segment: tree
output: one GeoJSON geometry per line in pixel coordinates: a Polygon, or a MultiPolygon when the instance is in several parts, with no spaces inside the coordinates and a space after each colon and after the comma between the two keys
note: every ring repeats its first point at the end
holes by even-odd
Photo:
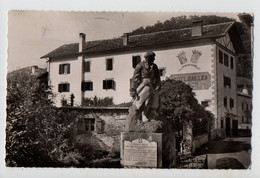
{"type": "Polygon", "coordinates": [[[175,130],[179,132],[182,130],[183,123],[187,121],[192,121],[194,124],[196,120],[201,119],[199,120],[209,121],[213,119],[213,115],[199,104],[191,87],[183,82],[182,81],[178,81],[167,78],[166,80],[162,81],[162,88],[160,92],[161,100],[161,114],[166,118],[171,121],[172,124],[175,130]]]}
{"type": "Polygon", "coordinates": [[[75,117],[72,113],[59,110],[53,107],[50,99],[48,98],[50,90],[48,86],[44,83],[39,82],[36,76],[31,75],[30,70],[26,68],[7,74],[7,99],[6,140],[6,166],[13,166],[34,167],[43,166],[58,166],[62,165],[64,160],[62,160],[71,149],[73,149],[73,146],[69,145],[73,129],[75,123],[74,121],[75,117]]]}
{"type": "Polygon", "coordinates": [[[129,34],[132,35],[136,35],[149,33],[162,31],[169,30],[173,30],[178,29],[187,28],[191,27],[193,19],[194,20],[200,19],[203,20],[203,25],[215,24],[225,22],[235,21],[235,19],[230,18],[226,17],[222,17],[214,15],[208,15],[198,16],[196,15],[188,16],[182,15],[184,16],[173,17],[169,20],[164,21],[163,23],[159,21],[157,21],[157,23],[152,26],[141,27],[134,30],[129,34]]]}

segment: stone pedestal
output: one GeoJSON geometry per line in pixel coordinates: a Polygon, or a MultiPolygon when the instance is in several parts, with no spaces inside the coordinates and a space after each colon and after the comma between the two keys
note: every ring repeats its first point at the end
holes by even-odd
{"type": "Polygon", "coordinates": [[[128,168],[172,168],[176,166],[176,155],[175,146],[176,148],[175,133],[147,133],[131,132],[129,133],[121,133],[121,163],[122,166],[128,168]]]}

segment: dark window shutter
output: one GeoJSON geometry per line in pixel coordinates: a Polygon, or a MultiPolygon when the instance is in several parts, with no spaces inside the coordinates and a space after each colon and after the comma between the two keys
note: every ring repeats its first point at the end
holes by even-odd
{"type": "Polygon", "coordinates": [[[62,92],[62,84],[58,84],[58,92],[62,92]]]}
{"type": "Polygon", "coordinates": [[[141,61],[141,57],[139,56],[133,56],[132,59],[132,67],[135,68],[137,64],[139,64],[141,61]]]}
{"type": "Polygon", "coordinates": [[[92,92],[93,88],[93,82],[90,82],[90,89],[92,92]]]}
{"type": "Polygon", "coordinates": [[[116,90],[116,82],[112,80],[112,89],[115,90],[116,90]]]}
{"type": "Polygon", "coordinates": [[[85,131],[85,123],[83,119],[79,119],[78,122],[77,127],[78,125],[78,133],[81,134],[79,133],[84,133],[85,131]]]}
{"type": "Polygon", "coordinates": [[[68,65],[68,74],[70,74],[70,64],[66,64],[68,65]]]}
{"type": "Polygon", "coordinates": [[[110,58],[106,60],[106,70],[113,70],[113,60],[114,59],[110,58]]]}
{"type": "Polygon", "coordinates": [[[66,84],[66,91],[69,92],[70,90],[70,84],[66,84]]]}
{"type": "Polygon", "coordinates": [[[63,74],[64,73],[63,68],[64,70],[63,65],[64,64],[60,64],[59,67],[59,74],[63,74]]]}
{"type": "Polygon", "coordinates": [[[85,91],[85,82],[81,82],[81,91],[85,91]]]}
{"type": "Polygon", "coordinates": [[[103,80],[103,89],[107,89],[107,85],[105,84],[107,84],[106,80],[103,80]]]}
{"type": "Polygon", "coordinates": [[[84,64],[84,72],[90,72],[90,61],[86,61],[84,64]]]}
{"type": "Polygon", "coordinates": [[[223,64],[223,55],[222,51],[219,50],[219,63],[223,64]]]}
{"type": "Polygon", "coordinates": [[[232,70],[234,67],[234,62],[233,57],[230,57],[230,66],[232,70]]]}
{"type": "Polygon", "coordinates": [[[225,96],[224,101],[224,105],[226,108],[227,102],[227,100],[225,96]]]}

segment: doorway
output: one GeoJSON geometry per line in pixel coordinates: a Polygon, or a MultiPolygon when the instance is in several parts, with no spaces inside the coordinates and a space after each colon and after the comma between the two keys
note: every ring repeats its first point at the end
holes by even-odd
{"type": "Polygon", "coordinates": [[[226,137],[230,137],[230,129],[231,131],[230,123],[230,119],[228,116],[226,119],[226,137]]]}
{"type": "Polygon", "coordinates": [[[232,136],[238,136],[238,120],[232,120],[232,136]]]}

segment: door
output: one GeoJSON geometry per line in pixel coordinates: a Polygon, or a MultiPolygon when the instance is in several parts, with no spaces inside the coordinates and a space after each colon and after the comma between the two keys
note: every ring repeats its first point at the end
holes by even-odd
{"type": "Polygon", "coordinates": [[[230,125],[230,119],[228,116],[226,119],[226,137],[230,137],[230,128],[231,130],[230,125]]]}
{"type": "Polygon", "coordinates": [[[233,120],[232,123],[232,135],[234,136],[238,136],[238,120],[233,120]]]}

